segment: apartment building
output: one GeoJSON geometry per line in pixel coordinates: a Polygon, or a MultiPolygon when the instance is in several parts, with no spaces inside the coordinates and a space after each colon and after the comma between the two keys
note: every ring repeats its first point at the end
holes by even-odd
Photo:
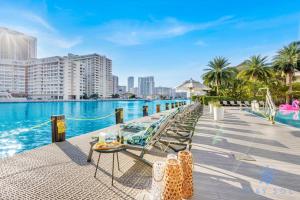
{"type": "Polygon", "coordinates": [[[173,97],[174,95],[174,89],[166,87],[155,87],[154,94],[158,96],[163,96],[169,98],[173,97]]]}
{"type": "Polygon", "coordinates": [[[54,56],[56,57],[51,57],[39,59],[35,59],[28,62],[28,73],[27,71],[28,84],[26,87],[27,93],[29,98],[34,99],[64,99],[64,74],[65,62],[63,58],[58,56],[54,56]]]}
{"type": "Polygon", "coordinates": [[[73,61],[76,61],[80,63],[84,66],[85,70],[84,79],[86,82],[84,88],[85,93],[89,96],[96,94],[100,97],[110,97],[113,93],[112,67],[112,61],[104,56],[98,55],[100,54],[77,55],[69,54],[69,58],[70,56],[73,61]]]}
{"type": "Polygon", "coordinates": [[[13,94],[16,96],[26,96],[26,86],[25,88],[27,78],[26,75],[27,66],[27,62],[25,61],[21,61],[4,59],[0,59],[0,92],[8,92],[13,94]]]}
{"type": "Polygon", "coordinates": [[[35,37],[29,36],[24,34],[7,28],[1,27],[0,28],[0,60],[12,60],[16,61],[32,59],[32,58],[36,58],[37,52],[37,40],[35,37]]]}
{"type": "Polygon", "coordinates": [[[127,82],[127,86],[128,92],[133,93],[134,93],[134,78],[135,77],[131,76],[129,78],[128,76],[127,82]]]}
{"type": "Polygon", "coordinates": [[[31,60],[28,67],[28,97],[35,99],[62,99],[66,100],[71,99],[81,99],[85,95],[90,96],[96,94],[100,97],[110,97],[112,94],[109,81],[111,81],[110,77],[111,76],[111,62],[105,61],[106,58],[97,54],[83,55],[77,55],[69,54],[63,57],[58,56],[39,59],[31,60]]]}
{"type": "Polygon", "coordinates": [[[153,76],[149,76],[147,77],[139,77],[138,80],[138,96],[141,97],[145,97],[154,95],[154,86],[155,88],[154,78],[153,76]]]}
{"type": "Polygon", "coordinates": [[[113,75],[112,77],[113,81],[112,80],[113,84],[113,94],[117,94],[118,93],[119,81],[118,76],[113,75]]]}
{"type": "Polygon", "coordinates": [[[11,93],[15,96],[26,96],[26,89],[27,79],[26,72],[28,64],[27,60],[36,58],[36,38],[24,34],[13,30],[2,27],[0,27],[0,92],[7,92],[11,93]]]}

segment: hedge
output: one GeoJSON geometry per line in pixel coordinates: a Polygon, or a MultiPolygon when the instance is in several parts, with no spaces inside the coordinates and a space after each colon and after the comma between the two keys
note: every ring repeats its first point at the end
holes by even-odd
{"type": "Polygon", "coordinates": [[[286,93],[294,98],[300,98],[300,91],[293,91],[292,92],[288,92],[286,93]]]}
{"type": "Polygon", "coordinates": [[[192,99],[192,101],[196,101],[194,100],[201,101],[199,102],[206,104],[204,105],[208,105],[208,102],[215,101],[236,101],[234,102],[239,101],[250,101],[254,100],[254,99],[259,101],[262,100],[263,100],[264,102],[265,98],[264,96],[259,96],[254,98],[242,99],[237,99],[233,97],[221,96],[193,96],[192,99]]]}

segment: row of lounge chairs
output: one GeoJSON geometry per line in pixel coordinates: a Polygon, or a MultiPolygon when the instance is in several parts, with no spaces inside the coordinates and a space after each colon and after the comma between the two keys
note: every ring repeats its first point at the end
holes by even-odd
{"type": "MultiPolygon", "coordinates": [[[[195,127],[199,118],[203,112],[203,106],[198,103],[185,106],[175,109],[169,111],[161,114],[159,118],[150,118],[153,119],[147,122],[136,122],[127,124],[123,126],[120,130],[126,142],[126,148],[123,152],[128,155],[136,159],[141,161],[150,166],[152,166],[152,163],[143,158],[146,153],[151,153],[151,150],[154,148],[158,149],[163,152],[167,152],[172,151],[176,152],[187,149],[191,149],[192,138],[194,134],[195,127]]],[[[96,139],[89,144],[91,144],[90,153],[87,161],[90,163],[93,152],[92,146],[97,143],[97,139],[96,139]]]]}
{"type": "MultiPolygon", "coordinates": [[[[220,103],[224,106],[236,106],[245,107],[249,107],[252,105],[248,102],[250,101],[220,101],[220,103]]],[[[264,106],[265,103],[262,101],[260,101],[258,102],[260,106],[264,106]]]]}

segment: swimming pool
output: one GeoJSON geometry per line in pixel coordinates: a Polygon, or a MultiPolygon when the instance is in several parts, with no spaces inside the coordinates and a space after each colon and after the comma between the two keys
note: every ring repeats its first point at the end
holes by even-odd
{"type": "MultiPolygon", "coordinates": [[[[0,103],[0,158],[10,156],[23,151],[28,150],[51,143],[51,130],[50,123],[48,123],[36,128],[31,128],[43,123],[49,121],[51,115],[57,115],[64,114],[66,118],[96,118],[112,114],[116,108],[124,108],[124,118],[125,122],[136,118],[142,117],[142,107],[147,104],[149,108],[149,115],[155,113],[156,104],[161,104],[161,111],[165,110],[165,103],[177,102],[175,101],[162,100],[160,101],[147,101],[137,100],[135,101],[98,101],[64,102],[50,102],[18,103],[0,103]]],[[[77,120],[67,119],[66,122],[67,128],[66,137],[69,138],[110,126],[115,124],[115,116],[113,115],[102,120],[77,120]]]]}
{"type": "MultiPolygon", "coordinates": [[[[291,126],[298,128],[300,128],[300,111],[277,111],[275,117],[275,122],[277,122],[291,126]]],[[[266,117],[262,114],[257,112],[254,112],[249,109],[245,109],[245,110],[261,117],[266,117]]]]}
{"type": "Polygon", "coordinates": [[[295,127],[300,128],[300,115],[299,111],[279,111],[276,113],[275,120],[276,121],[285,124],[295,127]]]}

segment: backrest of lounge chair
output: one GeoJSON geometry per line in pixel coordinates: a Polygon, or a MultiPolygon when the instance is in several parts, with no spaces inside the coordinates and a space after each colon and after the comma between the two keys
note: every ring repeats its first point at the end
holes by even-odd
{"type": "Polygon", "coordinates": [[[175,111],[170,113],[165,119],[161,120],[161,122],[156,124],[156,126],[149,135],[147,139],[146,138],[146,143],[143,148],[143,150],[141,153],[142,156],[143,154],[145,149],[149,148],[150,147],[155,144],[168,126],[172,123],[173,119],[174,119],[180,115],[183,115],[196,109],[199,107],[199,104],[195,105],[190,105],[185,108],[186,109],[179,110],[179,109],[175,111]]]}
{"type": "Polygon", "coordinates": [[[224,105],[227,105],[229,103],[226,101],[222,101],[224,105]]]}

